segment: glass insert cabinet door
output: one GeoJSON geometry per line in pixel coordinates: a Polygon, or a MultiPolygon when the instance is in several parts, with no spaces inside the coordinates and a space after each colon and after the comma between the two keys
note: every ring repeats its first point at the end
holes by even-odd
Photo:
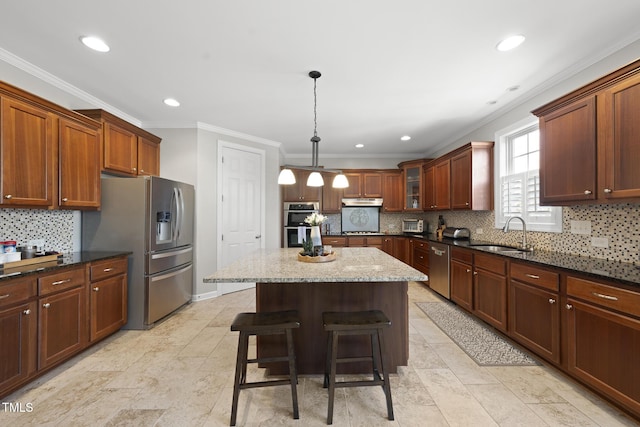
{"type": "Polygon", "coordinates": [[[416,166],[414,167],[409,167],[405,168],[405,209],[420,209],[422,205],[421,194],[421,178],[422,166],[416,166]]]}

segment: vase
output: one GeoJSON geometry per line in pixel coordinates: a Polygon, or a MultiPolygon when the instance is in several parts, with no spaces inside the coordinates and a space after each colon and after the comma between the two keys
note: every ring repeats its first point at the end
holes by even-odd
{"type": "Polygon", "coordinates": [[[320,230],[320,226],[311,226],[311,231],[310,236],[314,247],[321,246],[322,246],[321,234],[320,230]]]}

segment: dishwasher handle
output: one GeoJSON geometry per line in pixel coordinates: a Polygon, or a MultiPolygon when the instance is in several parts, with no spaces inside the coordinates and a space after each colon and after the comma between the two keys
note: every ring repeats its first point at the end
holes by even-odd
{"type": "Polygon", "coordinates": [[[446,250],[442,250],[437,248],[433,246],[431,246],[431,250],[433,251],[435,255],[440,256],[441,256],[445,255],[447,251],[446,250]]]}

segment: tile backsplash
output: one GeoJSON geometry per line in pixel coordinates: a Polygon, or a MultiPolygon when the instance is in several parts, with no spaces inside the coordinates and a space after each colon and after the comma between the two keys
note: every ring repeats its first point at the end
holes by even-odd
{"type": "Polygon", "coordinates": [[[23,209],[0,209],[0,240],[15,240],[19,246],[25,244],[30,240],[41,239],[45,240],[44,250],[54,250],[63,254],[80,250],[79,240],[80,216],[80,211],[23,209]]]}
{"type": "MultiPolygon", "coordinates": [[[[640,204],[614,204],[610,205],[592,205],[563,207],[563,229],[562,233],[537,232],[527,231],[528,242],[538,249],[630,263],[640,266],[640,204]],[[571,234],[571,220],[591,221],[591,235],[571,234]],[[608,239],[608,248],[592,247],[591,237],[603,237],[608,239]]],[[[429,229],[434,230],[437,224],[438,215],[442,214],[448,226],[464,227],[469,228],[473,239],[513,245],[520,244],[522,237],[522,231],[514,229],[504,234],[500,228],[495,228],[494,211],[445,211],[437,213],[380,214],[380,231],[392,234],[401,232],[401,219],[419,217],[429,224],[429,229]],[[482,234],[477,233],[478,229],[482,229],[482,234]]],[[[340,232],[340,215],[328,215],[332,232],[340,232]]]]}

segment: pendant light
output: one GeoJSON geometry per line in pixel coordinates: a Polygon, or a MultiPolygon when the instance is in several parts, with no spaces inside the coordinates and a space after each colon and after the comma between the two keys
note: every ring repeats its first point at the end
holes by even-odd
{"type": "MultiPolygon", "coordinates": [[[[296,167],[298,168],[312,171],[308,177],[307,182],[307,186],[316,187],[324,186],[324,180],[320,171],[328,172],[337,174],[332,183],[332,187],[337,188],[346,188],[349,186],[347,177],[339,170],[323,169],[318,166],[318,159],[319,143],[321,139],[317,134],[317,79],[321,77],[321,73],[317,71],[312,71],[307,75],[314,80],[314,133],[311,139],[312,145],[312,167],[296,167]]],[[[294,184],[296,181],[293,172],[287,165],[281,171],[278,180],[279,184],[287,185],[294,184]]]]}

